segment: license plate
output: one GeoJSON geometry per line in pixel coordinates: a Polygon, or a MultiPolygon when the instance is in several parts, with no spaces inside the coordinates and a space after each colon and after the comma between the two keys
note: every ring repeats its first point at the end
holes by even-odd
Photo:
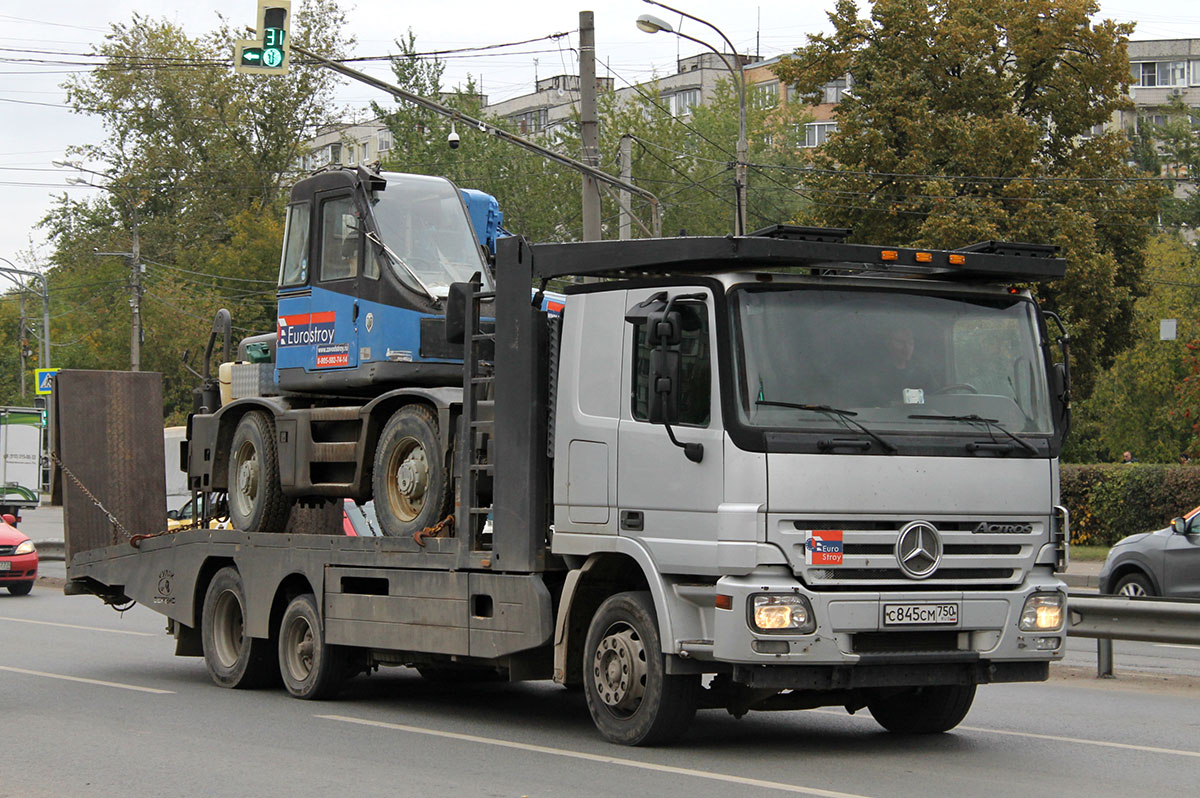
{"type": "Polygon", "coordinates": [[[920,603],[918,604],[884,604],[884,625],[888,626],[909,625],[952,625],[958,623],[959,613],[959,603],[920,603]]]}
{"type": "Polygon", "coordinates": [[[6,571],[11,570],[11,565],[12,565],[11,561],[5,560],[0,560],[0,571],[6,571]]]}

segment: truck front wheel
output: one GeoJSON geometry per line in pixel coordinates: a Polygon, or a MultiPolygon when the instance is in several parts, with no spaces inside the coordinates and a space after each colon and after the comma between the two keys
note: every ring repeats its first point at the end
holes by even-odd
{"type": "Polygon", "coordinates": [[[583,678],[586,701],[595,724],[607,740],[626,745],[650,745],[671,743],[686,731],[697,709],[700,688],[699,675],[666,675],[652,598],[647,591],[618,593],[601,604],[590,624],[584,650],[583,678]]]}
{"type": "Polygon", "coordinates": [[[325,642],[315,598],[311,593],[296,596],[289,604],[282,618],[279,635],[279,663],[284,684],[291,695],[302,699],[319,700],[334,696],[340,688],[347,672],[346,657],[341,647],[329,645],[325,642]]]}
{"type": "Polygon", "coordinates": [[[253,411],[245,414],[239,421],[233,437],[228,466],[228,486],[230,521],[235,529],[247,532],[280,532],[285,529],[291,506],[281,487],[274,423],[264,411],[253,411]]]}
{"type": "Polygon", "coordinates": [[[945,732],[955,727],[964,719],[971,707],[976,691],[976,685],[944,685],[910,688],[868,701],[868,709],[876,721],[888,731],[906,734],[929,734],[945,732]]]}
{"type": "Polygon", "coordinates": [[[391,536],[410,535],[435,525],[445,517],[452,505],[451,478],[439,437],[437,421],[432,412],[421,405],[408,405],[400,409],[390,418],[381,435],[376,449],[373,476],[373,495],[377,517],[384,534],[391,536]]]}
{"type": "Polygon", "coordinates": [[[265,686],[278,681],[278,671],[268,640],[249,637],[245,632],[246,604],[245,592],[240,573],[234,567],[225,567],[216,573],[206,592],[202,613],[202,645],[206,667],[213,681],[222,687],[246,689],[265,686]]]}

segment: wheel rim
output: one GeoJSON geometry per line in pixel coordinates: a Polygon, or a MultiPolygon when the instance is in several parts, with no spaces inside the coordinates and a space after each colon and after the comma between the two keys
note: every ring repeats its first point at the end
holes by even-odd
{"type": "Polygon", "coordinates": [[[259,466],[257,450],[251,442],[247,441],[240,445],[234,455],[234,464],[235,486],[231,494],[231,498],[241,516],[246,517],[251,514],[259,493],[259,466]]]}
{"type": "Polygon", "coordinates": [[[636,630],[625,623],[611,625],[600,641],[593,658],[593,675],[599,698],[608,709],[619,717],[626,717],[636,712],[645,694],[647,669],[644,645],[636,630]]]}
{"type": "Polygon", "coordinates": [[[292,619],[285,633],[284,642],[284,661],[290,677],[297,682],[303,682],[307,680],[313,669],[314,638],[313,630],[307,619],[300,616],[292,619]]]}
{"type": "Polygon", "coordinates": [[[424,508],[426,495],[429,487],[429,464],[425,449],[417,439],[412,437],[405,437],[398,442],[388,460],[387,472],[388,476],[387,492],[389,503],[394,513],[404,522],[410,522],[416,519],[424,508]]]}
{"type": "Polygon", "coordinates": [[[226,590],[217,598],[213,620],[213,632],[214,654],[222,667],[231,668],[235,666],[240,656],[244,643],[244,620],[242,606],[238,596],[232,591],[226,590]]]}
{"type": "Polygon", "coordinates": [[[1147,592],[1142,585],[1136,582],[1128,582],[1120,588],[1117,594],[1128,597],[1144,597],[1148,595],[1147,592]]]}

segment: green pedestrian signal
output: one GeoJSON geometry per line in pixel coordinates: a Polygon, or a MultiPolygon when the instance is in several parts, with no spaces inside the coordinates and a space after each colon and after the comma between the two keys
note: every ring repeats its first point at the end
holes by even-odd
{"type": "Polygon", "coordinates": [[[289,38],[290,14],[290,0],[259,0],[258,6],[257,27],[258,39],[240,41],[235,44],[234,71],[251,74],[286,74],[290,66],[290,45],[289,38]]]}

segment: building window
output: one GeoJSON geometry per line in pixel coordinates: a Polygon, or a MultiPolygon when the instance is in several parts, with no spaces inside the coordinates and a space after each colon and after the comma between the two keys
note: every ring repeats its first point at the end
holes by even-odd
{"type": "Polygon", "coordinates": [[[382,130],[377,135],[377,150],[382,153],[391,149],[392,145],[392,135],[390,130],[382,130]]]}
{"type": "Polygon", "coordinates": [[[525,134],[539,132],[545,129],[547,125],[548,112],[546,108],[541,108],[514,115],[510,118],[516,128],[518,133],[525,134]]]}
{"type": "Polygon", "coordinates": [[[688,89],[674,93],[672,96],[672,114],[679,117],[690,115],[692,109],[700,104],[700,89],[688,89]]]}
{"type": "Polygon", "coordinates": [[[826,143],[830,134],[837,130],[837,122],[815,122],[804,125],[804,133],[803,140],[800,146],[807,148],[817,147],[826,143]]]}
{"type": "Polygon", "coordinates": [[[1131,64],[1131,75],[1134,87],[1158,87],[1181,86],[1187,85],[1187,62],[1181,61],[1135,62],[1131,64]]]}
{"type": "Polygon", "coordinates": [[[1200,60],[1192,60],[1190,63],[1190,79],[1189,84],[1192,86],[1200,86],[1200,60]]]}
{"type": "Polygon", "coordinates": [[[829,104],[836,104],[841,102],[843,93],[848,89],[848,81],[845,77],[826,83],[823,88],[823,102],[829,104]]]}
{"type": "Polygon", "coordinates": [[[369,154],[369,142],[362,142],[360,145],[360,156],[359,160],[361,164],[365,164],[368,162],[369,154]]]}
{"type": "Polygon", "coordinates": [[[777,81],[757,84],[752,86],[751,101],[752,106],[758,109],[767,109],[772,108],[778,105],[779,93],[779,85],[777,81]]]}
{"type": "Polygon", "coordinates": [[[339,143],[331,143],[327,149],[327,154],[326,163],[331,164],[340,164],[342,161],[342,145],[339,143]]]}

